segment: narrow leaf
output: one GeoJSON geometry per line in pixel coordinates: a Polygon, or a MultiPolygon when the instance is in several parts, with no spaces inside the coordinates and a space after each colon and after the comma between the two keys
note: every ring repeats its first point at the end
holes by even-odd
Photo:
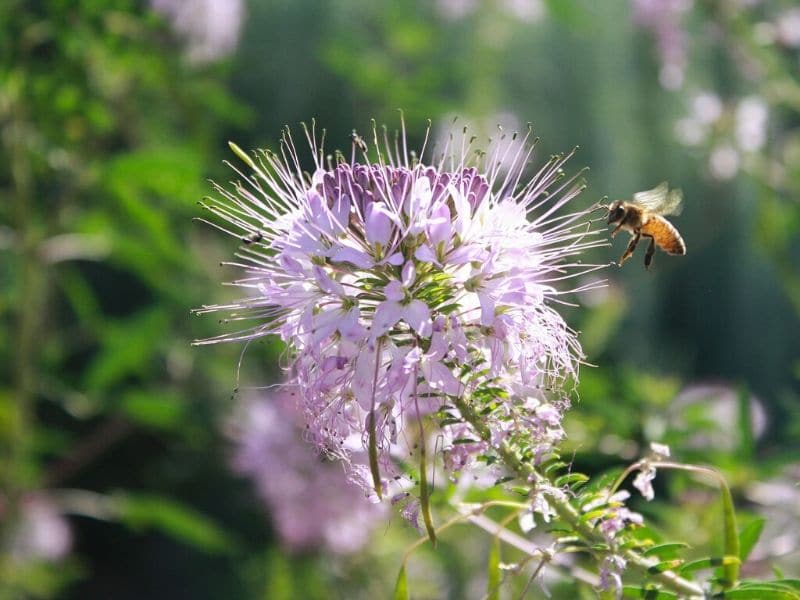
{"type": "Polygon", "coordinates": [[[628,599],[666,600],[674,600],[678,598],[676,594],[654,588],[643,588],[638,586],[628,585],[622,587],[623,598],[628,599]]]}
{"type": "Polygon", "coordinates": [[[121,494],[114,497],[115,506],[121,521],[134,529],[155,529],[175,539],[211,553],[229,552],[233,544],[228,534],[209,518],[196,510],[174,500],[155,495],[121,494]]]}
{"type": "Polygon", "coordinates": [[[688,544],[681,542],[672,542],[670,543],[665,543],[657,545],[647,549],[643,553],[644,556],[662,556],[665,554],[673,554],[678,550],[688,548],[688,544]]]}
{"type": "Polygon", "coordinates": [[[723,582],[723,587],[732,587],[736,584],[739,574],[740,561],[738,559],[740,552],[738,530],[736,522],[735,508],[729,486],[723,481],[721,487],[723,509],[724,531],[724,554],[728,557],[736,557],[737,561],[726,564],[723,569],[726,582],[723,582]]]}
{"type": "Polygon", "coordinates": [[[739,558],[734,556],[725,556],[723,557],[711,557],[688,562],[678,569],[680,573],[685,573],[707,568],[720,567],[727,567],[733,564],[739,565],[739,558]]]}
{"type": "Polygon", "coordinates": [[[375,490],[378,498],[382,500],[381,480],[376,437],[375,415],[374,410],[367,416],[368,434],[368,450],[369,464],[375,490]]]}
{"type": "Polygon", "coordinates": [[[773,589],[768,586],[754,586],[746,588],[741,588],[733,590],[727,590],[722,594],[722,598],[728,599],[747,600],[800,600],[800,594],[790,590],[781,590],[773,589]]]}
{"type": "Polygon", "coordinates": [[[739,540],[740,548],[739,555],[742,562],[746,561],[756,543],[760,537],[765,525],[765,518],[756,518],[743,528],[739,535],[739,540]]]}
{"type": "Polygon", "coordinates": [[[409,600],[409,595],[405,563],[403,563],[397,578],[394,590],[393,599],[396,600],[409,600]]]}
{"type": "Polygon", "coordinates": [[[583,483],[589,480],[589,477],[581,473],[573,473],[562,476],[555,479],[554,484],[557,487],[562,487],[566,485],[571,485],[577,483],[583,483]]]}
{"type": "Polygon", "coordinates": [[[498,538],[495,538],[492,543],[488,559],[487,574],[487,600],[500,600],[501,571],[500,568],[500,542],[498,538]]]}
{"type": "Polygon", "coordinates": [[[647,571],[650,574],[659,574],[668,571],[673,570],[681,566],[684,560],[678,559],[673,559],[664,561],[663,561],[648,568],[647,571]]]}

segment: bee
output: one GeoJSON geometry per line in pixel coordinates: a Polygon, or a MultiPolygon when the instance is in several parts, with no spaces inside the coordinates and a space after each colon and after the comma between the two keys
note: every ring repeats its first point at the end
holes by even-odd
{"type": "Polygon", "coordinates": [[[663,216],[681,214],[683,194],[680,189],[669,190],[667,182],[663,182],[654,188],[634,194],[631,201],[617,200],[604,207],[608,210],[607,224],[617,226],[611,233],[612,239],[621,230],[629,231],[632,238],[619,263],[620,267],[632,255],[642,235],[651,239],[644,258],[645,269],[649,269],[657,246],[667,253],[673,255],[686,255],[686,245],[678,230],[663,216]]]}

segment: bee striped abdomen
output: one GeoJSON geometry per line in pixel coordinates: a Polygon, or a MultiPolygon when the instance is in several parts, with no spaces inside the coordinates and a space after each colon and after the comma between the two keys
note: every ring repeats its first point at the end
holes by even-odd
{"type": "Polygon", "coordinates": [[[684,241],[677,229],[667,220],[659,215],[650,215],[650,217],[640,230],[642,234],[653,238],[658,246],[667,253],[677,255],[682,255],[686,254],[686,246],[684,241]]]}

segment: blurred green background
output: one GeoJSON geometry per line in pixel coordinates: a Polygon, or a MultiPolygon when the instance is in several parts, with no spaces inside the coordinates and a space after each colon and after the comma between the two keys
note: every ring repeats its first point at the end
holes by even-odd
{"type": "MultiPolygon", "coordinates": [[[[419,147],[428,118],[439,133],[457,116],[484,138],[531,123],[540,139],[538,159],[580,145],[573,169],[589,165],[589,188],[577,201],[586,207],[605,196],[622,199],[665,180],[684,189],[686,211],[674,220],[689,246],[684,259],[657,255],[651,272],[644,272],[639,254],[621,269],[609,267],[607,288],[584,296],[566,318],[580,332],[589,361],[568,421],[568,454],[584,472],[598,473],[635,461],[652,441],[667,442],[680,460],[718,466],[731,482],[744,519],[761,514],[771,519],[750,571],[756,575],[774,565],[798,575],[800,431],[800,12],[790,0],[402,0],[384,3],[356,0],[3,0],[0,11],[0,598],[369,598],[389,595],[403,549],[417,535],[397,520],[376,528],[373,542],[353,553],[290,551],[251,481],[232,470],[231,420],[241,399],[236,389],[274,382],[281,349],[272,343],[253,344],[236,376],[241,346],[190,347],[191,340],[218,334],[217,320],[190,316],[190,308],[232,297],[219,283],[235,276],[218,264],[232,255],[237,243],[192,220],[212,180],[230,180],[228,139],[244,148],[275,147],[281,126],[314,119],[327,130],[328,148],[348,148],[350,130],[367,131],[371,117],[395,127],[402,107],[412,142],[419,147]]],[[[409,569],[415,598],[479,597],[488,540],[461,527],[409,569]]],[[[684,477],[659,475],[656,502],[634,504],[658,527],[699,547],[714,545],[713,492],[684,477]]],[[[620,239],[585,260],[616,261],[626,244],[620,239]]]]}

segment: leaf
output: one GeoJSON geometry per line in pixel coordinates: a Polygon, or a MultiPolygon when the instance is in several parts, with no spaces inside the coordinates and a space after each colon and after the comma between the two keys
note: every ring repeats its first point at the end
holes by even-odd
{"type": "Polygon", "coordinates": [[[222,553],[230,551],[233,546],[233,541],[227,533],[208,517],[190,507],[171,499],[161,496],[145,494],[138,495],[128,494],[119,494],[114,496],[114,504],[120,521],[135,529],[155,529],[175,539],[210,553],[222,553]]]}
{"type": "Polygon", "coordinates": [[[488,558],[487,573],[487,600],[500,600],[500,586],[502,581],[501,577],[500,562],[500,540],[496,537],[492,543],[488,558]]]}
{"type": "Polygon", "coordinates": [[[103,391],[111,387],[116,383],[131,376],[145,375],[163,339],[163,332],[168,329],[168,317],[163,308],[155,308],[109,324],[103,329],[102,349],[90,366],[86,378],[86,386],[91,391],[103,391]]]}
{"type": "Polygon", "coordinates": [[[681,542],[673,542],[669,543],[663,543],[649,548],[643,552],[643,556],[662,556],[665,554],[673,554],[678,550],[688,548],[688,544],[681,542]]]}
{"type": "Polygon", "coordinates": [[[759,539],[764,527],[766,520],[763,518],[756,518],[743,528],[739,535],[739,540],[740,548],[739,555],[742,562],[745,562],[759,539]]]}
{"type": "Polygon", "coordinates": [[[723,570],[726,582],[723,582],[723,587],[729,587],[735,585],[739,575],[739,569],[741,562],[737,559],[740,555],[739,538],[737,531],[735,508],[730,489],[725,481],[722,479],[721,488],[723,508],[724,536],[724,547],[723,551],[726,557],[736,557],[737,561],[728,563],[723,566],[723,570]]]}
{"type": "Polygon", "coordinates": [[[673,600],[679,597],[674,593],[653,588],[644,588],[637,586],[627,585],[622,587],[623,598],[632,599],[663,600],[673,600]]]}
{"type": "Polygon", "coordinates": [[[372,475],[373,483],[376,494],[379,500],[382,499],[382,487],[379,463],[378,458],[378,453],[376,437],[375,416],[374,409],[367,415],[368,435],[368,453],[370,470],[372,475]]]}
{"type": "Polygon", "coordinates": [[[406,565],[403,563],[399,572],[395,585],[393,596],[393,600],[409,600],[408,584],[407,582],[406,565]]]}
{"type": "Polygon", "coordinates": [[[587,482],[589,479],[589,477],[581,473],[572,473],[565,475],[561,476],[555,479],[554,484],[557,487],[561,487],[570,485],[575,484],[581,484],[587,482]]]}
{"type": "Polygon", "coordinates": [[[720,597],[727,599],[748,600],[800,600],[800,593],[787,589],[776,589],[767,585],[755,585],[744,588],[740,588],[725,591],[720,597]]]}
{"type": "Polygon", "coordinates": [[[738,565],[740,562],[738,557],[732,556],[726,556],[724,557],[711,557],[688,562],[677,570],[681,573],[685,573],[707,568],[720,567],[720,566],[724,567],[734,564],[738,565]]]}
{"type": "Polygon", "coordinates": [[[183,424],[183,419],[186,413],[186,408],[181,395],[171,392],[161,392],[153,390],[134,390],[125,394],[120,403],[121,410],[132,420],[140,424],[158,429],[172,430],[183,424]]]}
{"type": "Polygon", "coordinates": [[[652,566],[648,567],[647,572],[650,574],[658,574],[662,573],[666,571],[674,570],[680,567],[683,563],[683,559],[672,559],[670,560],[666,560],[652,566]]]}

